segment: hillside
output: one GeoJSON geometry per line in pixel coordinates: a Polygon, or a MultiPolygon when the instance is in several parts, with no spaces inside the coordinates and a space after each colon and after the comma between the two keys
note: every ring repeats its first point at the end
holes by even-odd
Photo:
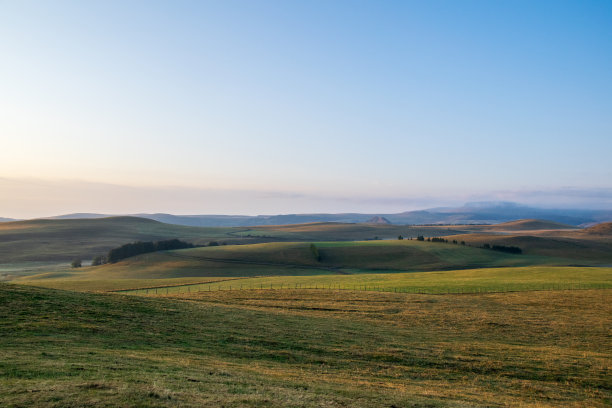
{"type": "Polygon", "coordinates": [[[597,235],[612,235],[612,222],[604,222],[606,223],[601,223],[585,229],[584,231],[586,234],[597,235]]]}
{"type": "Polygon", "coordinates": [[[150,279],[190,277],[227,277],[330,274],[349,274],[370,272],[428,271],[435,270],[547,264],[557,264],[557,260],[536,256],[507,254],[496,251],[451,244],[398,240],[392,241],[347,242],[326,242],[316,243],[320,261],[315,257],[308,243],[273,243],[200,248],[144,254],[113,264],[31,276],[28,280],[59,278],[68,279],[150,279]]]}
{"type": "Polygon", "coordinates": [[[548,230],[571,229],[576,229],[576,227],[574,226],[551,221],[535,219],[524,219],[520,220],[500,223],[486,228],[492,231],[516,231],[539,230],[548,230]]]}
{"type": "Polygon", "coordinates": [[[577,264],[586,265],[608,265],[612,263],[612,240],[590,239],[594,236],[584,234],[582,230],[577,230],[569,236],[558,236],[550,233],[545,235],[533,234],[530,230],[529,235],[520,233],[514,234],[484,234],[478,233],[452,236],[452,239],[463,241],[472,246],[480,247],[486,244],[492,245],[515,246],[521,248],[524,254],[554,258],[559,262],[569,265],[577,264]]]}
{"type": "Polygon", "coordinates": [[[215,228],[198,228],[164,224],[156,221],[134,217],[112,217],[95,219],[42,219],[2,223],[0,225],[0,264],[30,261],[68,261],[75,257],[86,259],[105,253],[112,248],[128,242],[179,238],[195,243],[206,243],[212,239],[229,238],[226,230],[215,228]]]}

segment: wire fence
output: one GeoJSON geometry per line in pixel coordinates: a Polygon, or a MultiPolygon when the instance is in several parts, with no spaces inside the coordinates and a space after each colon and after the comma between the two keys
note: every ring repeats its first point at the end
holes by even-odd
{"type": "Polygon", "coordinates": [[[149,295],[168,295],[210,292],[245,291],[264,291],[303,290],[373,292],[415,294],[462,294],[499,293],[533,291],[582,290],[599,289],[612,289],[612,283],[555,283],[533,284],[505,284],[486,286],[469,285],[461,286],[400,286],[394,287],[371,284],[355,284],[351,285],[333,284],[311,284],[291,283],[229,284],[225,285],[217,284],[203,284],[193,284],[140,289],[122,290],[117,292],[126,294],[149,295]]]}

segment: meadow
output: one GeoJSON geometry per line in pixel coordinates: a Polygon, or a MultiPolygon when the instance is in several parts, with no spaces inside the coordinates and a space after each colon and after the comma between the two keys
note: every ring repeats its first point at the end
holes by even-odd
{"type": "Polygon", "coordinates": [[[585,290],[463,295],[430,295],[342,291],[266,291],[200,292],[175,298],[90,294],[14,285],[0,284],[0,307],[4,317],[0,322],[0,399],[4,406],[99,406],[185,407],[208,406],[243,407],[439,407],[531,406],[604,407],[610,403],[610,290],[585,290]]]}
{"type": "MultiPolygon", "coordinates": [[[[582,230],[522,230],[517,234],[489,231],[495,227],[477,226],[468,231],[459,228],[433,227],[438,234],[453,232],[448,243],[411,240],[342,240],[351,229],[358,236],[384,231],[389,226],[333,225],[328,223],[211,231],[194,239],[211,240],[217,234],[231,234],[241,245],[223,245],[143,254],[112,264],[71,269],[56,263],[45,271],[44,261],[27,261],[3,264],[12,283],[0,283],[0,400],[2,406],[97,407],[133,406],[148,407],[518,407],[604,407],[612,404],[612,349],[610,339],[612,323],[612,267],[601,267],[608,261],[608,235],[590,237],[582,230]],[[526,253],[512,254],[480,248],[476,240],[519,239],[526,253]],[[574,239],[594,250],[578,256],[566,245],[574,239]],[[466,237],[466,245],[451,243],[457,236],[466,237]],[[305,240],[316,236],[334,237],[338,240],[305,240]]],[[[97,245],[115,237],[102,233],[84,244],[97,245]]],[[[150,235],[159,224],[146,222],[143,231],[150,235]]],[[[119,229],[124,238],[135,232],[119,229]]],[[[129,230],[137,225],[129,218],[129,230]]]]}
{"type": "MultiPolygon", "coordinates": [[[[153,287],[142,287],[134,286],[130,289],[115,289],[123,293],[145,295],[161,295],[219,291],[276,290],[299,289],[322,290],[371,291],[401,293],[444,294],[508,292],[554,290],[612,289],[612,268],[570,267],[541,267],[533,266],[520,268],[488,268],[463,270],[410,273],[387,273],[344,275],[284,276],[227,279],[218,278],[205,282],[173,281],[156,281],[153,287]]],[[[67,281],[60,281],[58,287],[72,288],[71,283],[67,281]]],[[[134,280],[131,285],[150,284],[152,281],[134,280]]],[[[90,290],[94,287],[90,281],[90,290]]]]}

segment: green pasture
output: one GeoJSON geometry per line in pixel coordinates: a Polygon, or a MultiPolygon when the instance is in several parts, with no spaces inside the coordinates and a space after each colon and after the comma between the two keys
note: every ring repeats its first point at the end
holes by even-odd
{"type": "MultiPolygon", "coordinates": [[[[187,282],[164,285],[154,281],[140,281],[143,289],[126,290],[122,293],[155,295],[211,291],[283,289],[322,289],[365,291],[381,291],[403,293],[427,293],[432,294],[455,293],[476,293],[545,290],[612,288],[612,268],[574,267],[522,267],[520,268],[488,268],[465,270],[443,271],[412,273],[387,273],[343,275],[291,276],[273,276],[214,281],[201,283],[193,283],[187,282]]],[[[71,282],[64,282],[64,287],[71,288],[71,282]]]]}

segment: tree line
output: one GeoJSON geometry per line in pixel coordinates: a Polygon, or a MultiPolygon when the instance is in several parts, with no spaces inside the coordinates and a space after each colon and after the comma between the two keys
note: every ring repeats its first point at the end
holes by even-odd
{"type": "MultiPolygon", "coordinates": [[[[518,247],[514,246],[509,246],[485,243],[481,248],[484,249],[488,249],[507,253],[514,254],[522,254],[522,249],[518,247]]],[[[418,241],[423,241],[443,243],[449,243],[448,239],[437,237],[426,238],[420,234],[417,238],[418,241]]],[[[460,243],[456,240],[452,240],[453,245],[460,243]]],[[[466,245],[465,241],[461,241],[460,244],[462,245],[466,245]]],[[[401,236],[397,239],[404,239],[401,236]]]]}
{"type": "Polygon", "coordinates": [[[106,256],[95,256],[92,262],[92,265],[100,265],[106,263],[115,263],[121,260],[137,255],[159,251],[182,249],[195,247],[193,244],[176,239],[172,239],[153,242],[149,241],[143,242],[141,241],[125,244],[110,250],[106,256]]]}

